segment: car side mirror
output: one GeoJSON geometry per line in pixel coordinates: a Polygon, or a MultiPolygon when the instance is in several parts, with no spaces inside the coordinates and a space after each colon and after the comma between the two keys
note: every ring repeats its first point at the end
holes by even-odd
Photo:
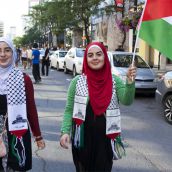
{"type": "Polygon", "coordinates": [[[74,58],[74,55],[72,54],[69,55],[70,58],[74,58]]]}

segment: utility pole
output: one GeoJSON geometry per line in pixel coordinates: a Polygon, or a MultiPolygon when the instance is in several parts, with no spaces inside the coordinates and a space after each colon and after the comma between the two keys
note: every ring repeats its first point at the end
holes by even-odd
{"type": "Polygon", "coordinates": [[[125,0],[123,0],[123,8],[122,15],[122,19],[125,15],[125,0]]]}
{"type": "Polygon", "coordinates": [[[134,0],[134,11],[137,11],[137,8],[138,0],[134,0]]]}
{"type": "MultiPolygon", "coordinates": [[[[134,51],[134,46],[136,42],[136,38],[135,27],[133,30],[133,50],[131,51],[134,51]]],[[[137,9],[138,0],[134,0],[134,10],[136,13],[137,9]]]]}

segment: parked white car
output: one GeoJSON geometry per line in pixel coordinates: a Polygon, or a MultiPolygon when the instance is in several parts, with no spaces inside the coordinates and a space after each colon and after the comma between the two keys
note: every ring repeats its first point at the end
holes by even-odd
{"type": "Polygon", "coordinates": [[[56,52],[55,50],[51,56],[50,54],[50,67],[55,68],[58,70],[60,70],[64,69],[64,60],[65,56],[67,53],[67,51],[60,50],[56,50],[56,52]]]}
{"type": "Polygon", "coordinates": [[[84,48],[80,48],[74,47],[70,49],[66,55],[64,61],[64,73],[69,73],[67,72],[71,71],[74,77],[75,76],[78,74],[81,74],[82,72],[83,59],[85,50],[84,48]]]}
{"type": "MultiPolygon", "coordinates": [[[[143,93],[143,92],[147,93],[151,93],[155,94],[155,91],[157,87],[157,79],[155,73],[151,68],[139,55],[135,55],[135,64],[137,68],[137,74],[135,80],[136,93],[137,92],[143,93]]],[[[108,51],[108,56],[110,61],[112,73],[120,77],[125,81],[126,81],[126,74],[128,67],[132,64],[133,54],[134,53],[126,52],[108,51]]]]}

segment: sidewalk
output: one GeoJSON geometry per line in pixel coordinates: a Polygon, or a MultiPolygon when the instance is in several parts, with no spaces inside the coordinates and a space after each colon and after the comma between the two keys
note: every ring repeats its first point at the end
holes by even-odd
{"type": "Polygon", "coordinates": [[[152,68],[155,72],[157,75],[157,76],[161,76],[167,72],[170,71],[172,71],[172,65],[167,65],[166,64],[165,69],[158,69],[158,67],[154,68],[152,68]]]}
{"type": "Polygon", "coordinates": [[[164,70],[156,68],[152,68],[158,78],[159,78],[167,72],[167,70],[166,70],[162,69],[164,70]]]}
{"type": "Polygon", "coordinates": [[[164,69],[152,68],[158,78],[159,78],[166,73],[166,72],[171,70],[172,68],[171,69],[169,68],[164,69]]]}

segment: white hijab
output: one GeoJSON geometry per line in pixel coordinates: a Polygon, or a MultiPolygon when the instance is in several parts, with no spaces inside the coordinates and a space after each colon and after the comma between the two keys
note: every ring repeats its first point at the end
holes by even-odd
{"type": "Polygon", "coordinates": [[[14,65],[17,58],[17,56],[16,51],[10,38],[4,37],[0,37],[0,42],[4,42],[8,44],[8,45],[12,50],[13,53],[12,58],[13,59],[11,64],[9,64],[9,66],[5,68],[0,67],[0,83],[1,87],[0,88],[0,95],[3,95],[7,93],[6,90],[6,83],[8,82],[6,82],[9,75],[14,65]]]}

